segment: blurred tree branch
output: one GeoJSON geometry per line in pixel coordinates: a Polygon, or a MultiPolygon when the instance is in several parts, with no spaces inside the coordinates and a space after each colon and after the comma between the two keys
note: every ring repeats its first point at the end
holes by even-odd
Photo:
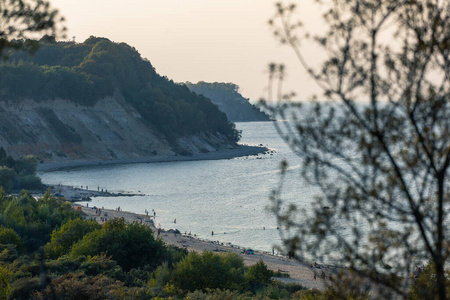
{"type": "Polygon", "coordinates": [[[65,27],[58,27],[58,24],[64,21],[64,18],[59,15],[57,10],[52,9],[48,1],[40,0],[0,0],[0,58],[6,58],[5,51],[8,49],[26,49],[30,51],[36,50],[38,45],[37,38],[41,37],[45,34],[53,38],[60,35],[64,36],[65,27]]]}
{"type": "MultiPolygon", "coordinates": [[[[303,162],[302,174],[308,182],[320,188],[322,192],[309,209],[299,210],[294,204],[287,209],[279,191],[272,193],[273,210],[284,230],[283,240],[287,250],[295,251],[299,257],[306,254],[347,266],[363,277],[391,288],[378,291],[408,295],[404,278],[416,265],[428,260],[433,263],[436,281],[436,293],[440,299],[447,299],[445,269],[449,254],[449,227],[450,191],[449,184],[450,142],[450,2],[445,0],[350,0],[334,1],[318,1],[325,9],[324,17],[328,30],[324,36],[301,35],[302,23],[295,20],[296,5],[277,3],[275,16],[269,22],[277,39],[293,49],[302,67],[324,91],[324,102],[303,105],[280,102],[276,105],[262,102],[275,119],[292,121],[275,123],[278,132],[303,162]],[[311,67],[301,49],[304,43],[312,39],[327,53],[327,57],[319,69],[311,67]]],[[[272,66],[271,80],[277,79],[276,66],[272,66]]],[[[279,91],[278,100],[289,99],[279,91]]]]}

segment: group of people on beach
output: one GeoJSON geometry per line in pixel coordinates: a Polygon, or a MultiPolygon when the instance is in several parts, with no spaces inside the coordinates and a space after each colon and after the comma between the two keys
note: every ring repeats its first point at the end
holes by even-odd
{"type": "Polygon", "coordinates": [[[313,279],[316,280],[317,278],[317,273],[315,269],[324,269],[321,271],[320,278],[324,280],[328,279],[332,281],[333,277],[331,271],[330,272],[331,266],[329,265],[328,264],[326,268],[322,265],[316,263],[318,262],[314,262],[315,263],[310,265],[310,266],[313,270],[314,268],[313,275],[313,279]],[[327,276],[324,270],[326,270],[325,269],[329,271],[327,276]]]}
{"type": "Polygon", "coordinates": [[[106,222],[108,220],[107,218],[108,214],[109,213],[105,212],[102,217],[102,209],[98,208],[95,206],[91,209],[95,209],[96,211],[96,215],[99,216],[102,222],[106,222]]]}
{"type": "MultiPolygon", "coordinates": [[[[153,208],[152,210],[154,219],[156,216],[156,212],[153,208]]],[[[146,216],[149,216],[149,212],[146,208],[145,211],[146,216]]],[[[174,222],[175,224],[176,222],[176,218],[174,222]]]]}

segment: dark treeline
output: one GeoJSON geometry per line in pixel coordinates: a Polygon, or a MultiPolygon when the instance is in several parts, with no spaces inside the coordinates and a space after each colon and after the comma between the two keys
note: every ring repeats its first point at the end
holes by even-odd
{"type": "Polygon", "coordinates": [[[249,99],[243,97],[239,92],[239,86],[233,83],[223,83],[219,82],[209,83],[201,81],[195,84],[190,82],[186,82],[186,86],[192,91],[199,95],[202,95],[208,98],[220,108],[226,114],[229,119],[235,122],[258,121],[269,121],[270,117],[266,113],[262,112],[259,108],[249,102],[249,99]]]}
{"type": "Polygon", "coordinates": [[[233,124],[229,122],[225,114],[219,111],[216,106],[208,99],[190,92],[186,86],[177,84],[167,78],[158,74],[148,60],[142,58],[134,48],[124,43],[114,43],[105,38],[90,37],[84,43],[62,42],[56,42],[49,37],[41,39],[40,48],[33,56],[26,52],[8,52],[9,60],[0,64],[0,100],[13,101],[19,101],[27,98],[41,101],[59,98],[66,99],[85,106],[92,106],[101,98],[114,95],[117,91],[142,114],[147,121],[158,129],[170,140],[180,136],[189,135],[204,132],[220,133],[233,143],[238,141],[239,135],[233,124]]]}
{"type": "Polygon", "coordinates": [[[0,147],[0,184],[6,192],[10,193],[13,189],[17,190],[22,189],[29,189],[34,190],[41,189],[42,187],[41,179],[36,175],[36,172],[38,161],[36,157],[32,155],[27,156],[16,160],[10,156],[8,156],[4,148],[0,147]]]}

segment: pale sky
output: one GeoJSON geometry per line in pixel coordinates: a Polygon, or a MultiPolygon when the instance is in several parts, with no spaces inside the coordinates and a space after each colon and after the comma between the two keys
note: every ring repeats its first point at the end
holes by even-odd
{"type": "MultiPolygon", "coordinates": [[[[305,100],[313,93],[321,93],[316,85],[302,70],[291,49],[280,45],[272,35],[266,22],[275,12],[275,1],[265,0],[86,0],[49,0],[53,7],[58,9],[66,19],[65,24],[68,28],[67,37],[75,36],[77,42],[82,42],[90,36],[105,37],[115,42],[124,42],[137,49],[141,56],[150,60],[158,73],[178,82],[190,81],[195,83],[200,80],[208,82],[232,82],[239,85],[243,96],[255,101],[262,97],[267,97],[267,66],[270,62],[285,63],[287,75],[284,92],[296,91],[298,100],[305,100]]],[[[299,5],[299,14],[308,26],[320,27],[321,19],[313,0],[296,1],[299,5]]],[[[318,60],[317,52],[310,49],[306,54],[307,59],[313,61],[318,60]]]]}

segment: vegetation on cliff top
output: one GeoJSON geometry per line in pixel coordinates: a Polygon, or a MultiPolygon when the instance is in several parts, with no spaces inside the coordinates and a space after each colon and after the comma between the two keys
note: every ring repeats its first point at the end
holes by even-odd
{"type": "Polygon", "coordinates": [[[165,77],[158,75],[149,61],[145,59],[132,47],[124,43],[115,43],[105,38],[90,37],[84,43],[64,42],[56,42],[53,38],[43,37],[40,48],[33,56],[26,52],[14,52],[8,53],[10,60],[0,64],[0,100],[19,101],[26,98],[42,101],[58,98],[66,99],[85,106],[92,106],[101,98],[112,95],[117,91],[121,93],[126,101],[133,105],[143,116],[148,123],[154,126],[170,140],[182,136],[195,134],[203,132],[220,133],[233,143],[238,141],[239,134],[235,127],[219,109],[208,99],[190,92],[186,86],[177,84],[165,77]]]}
{"type": "Polygon", "coordinates": [[[240,122],[253,121],[269,121],[270,117],[254,105],[250,103],[248,98],[244,98],[239,91],[239,86],[233,83],[225,83],[219,82],[209,83],[201,81],[195,84],[190,82],[185,83],[189,89],[199,95],[202,95],[210,99],[214,104],[218,105],[219,109],[225,113],[230,120],[235,122],[242,121],[240,122]]]}

